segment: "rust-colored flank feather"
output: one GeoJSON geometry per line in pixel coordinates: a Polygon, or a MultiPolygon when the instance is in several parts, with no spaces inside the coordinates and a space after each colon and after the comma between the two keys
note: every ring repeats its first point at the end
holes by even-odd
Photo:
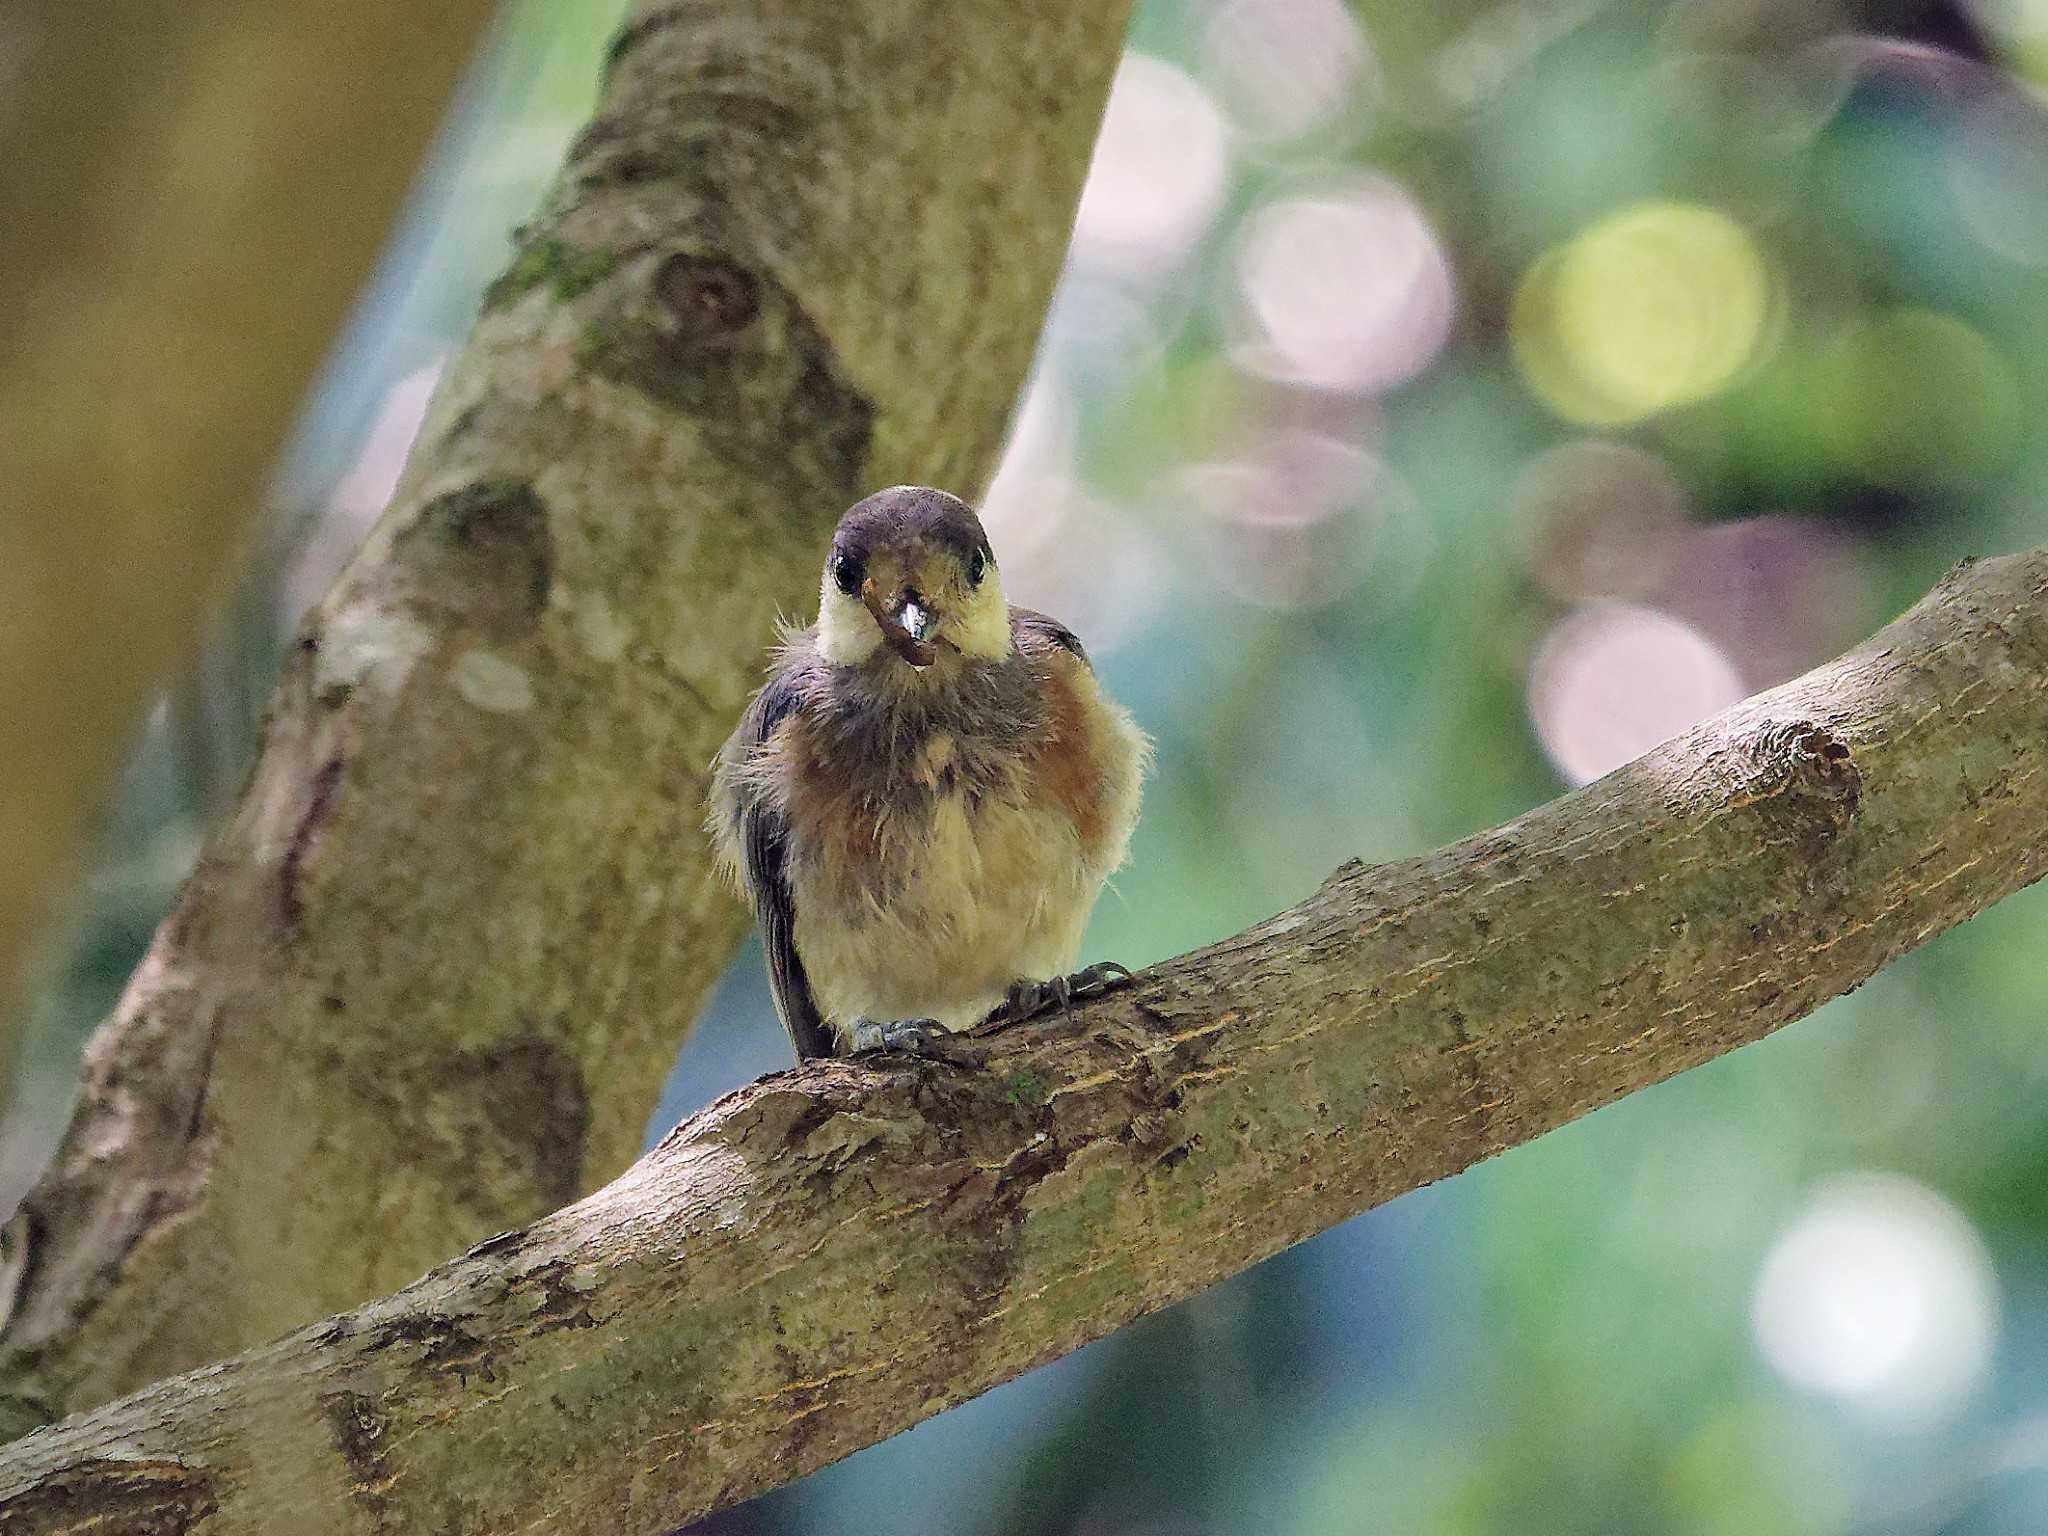
{"type": "Polygon", "coordinates": [[[1085,858],[1099,861],[1105,850],[1108,832],[1107,815],[1110,805],[1104,793],[1104,773],[1090,709],[1097,686],[1085,662],[1062,650],[1050,657],[1042,687],[1048,714],[1046,735],[1030,761],[1033,786],[1041,803],[1058,809],[1073,823],[1085,858]]]}

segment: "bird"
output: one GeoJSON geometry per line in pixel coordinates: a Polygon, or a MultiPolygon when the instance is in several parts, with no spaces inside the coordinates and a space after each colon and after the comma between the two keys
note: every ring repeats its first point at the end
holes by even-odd
{"type": "Polygon", "coordinates": [[[800,1061],[879,1050],[946,1056],[949,1035],[1002,1027],[1129,982],[1130,971],[1109,961],[1074,971],[1088,918],[1106,882],[1127,857],[1152,746],[1131,715],[1104,692],[1079,637],[1055,618],[1008,603],[992,545],[974,509],[946,491],[902,484],[866,496],[839,519],[823,569],[816,622],[783,631],[769,670],[713,767],[709,824],[726,875],[754,909],[776,1009],[800,1061]]]}

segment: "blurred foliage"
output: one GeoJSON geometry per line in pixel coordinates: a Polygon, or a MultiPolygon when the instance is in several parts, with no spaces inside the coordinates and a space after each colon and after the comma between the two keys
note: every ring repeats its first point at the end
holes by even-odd
{"type": "MultiPolygon", "coordinates": [[[[1857,5],[1826,0],[1452,0],[1149,0],[1141,12],[1032,390],[986,507],[1013,594],[1072,621],[1161,748],[1133,861],[1099,914],[1090,949],[1136,963],[1215,939],[1307,893],[1341,857],[1395,858],[1494,823],[1847,646],[1922,592],[1954,558],[2041,541],[2048,366],[2048,7],[2035,0],[1857,5]]],[[[2048,895],[2011,900],[1786,1033],[1328,1234],[1205,1296],[712,1524],[723,1532],[1087,1533],[2027,1532],[2048,1518],[2048,1253],[2048,895]]],[[[439,353],[453,342],[582,113],[616,2],[518,6],[305,428],[269,573],[138,755],[71,987],[44,1010],[43,1062],[9,1123],[16,1180],[60,1103],[78,1036],[131,965],[203,821],[232,791],[277,642],[380,504],[439,353]]],[[[750,951],[683,1055],[657,1127],[787,1057],[750,951]]]]}

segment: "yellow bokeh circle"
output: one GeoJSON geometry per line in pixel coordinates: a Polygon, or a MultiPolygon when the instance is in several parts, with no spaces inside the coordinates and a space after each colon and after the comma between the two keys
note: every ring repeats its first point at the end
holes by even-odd
{"type": "Polygon", "coordinates": [[[1609,428],[1710,397],[1725,387],[1760,353],[1773,318],[1774,284],[1764,256],[1743,226],[1713,208],[1671,201],[1641,203],[1610,216],[1537,260],[1514,295],[1509,336],[1517,363],[1533,391],[1557,414],[1576,423],[1609,428]]]}

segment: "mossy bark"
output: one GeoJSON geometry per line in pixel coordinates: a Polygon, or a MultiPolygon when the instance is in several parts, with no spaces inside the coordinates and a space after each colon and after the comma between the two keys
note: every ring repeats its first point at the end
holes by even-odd
{"type": "Polygon", "coordinates": [[[1355,1214],[1767,1033],[1860,983],[1889,961],[2048,871],[2048,549],[1961,569],[1911,613],[1844,658],[1723,714],[1612,775],[1496,830],[1398,865],[1344,867],[1308,901],[1226,942],[1146,971],[1132,988],[981,1043],[958,1065],[883,1057],[814,1063],[731,1094],[683,1126],[612,1185],[526,1230],[493,1237],[394,1296],[36,1434],[0,1452],[0,1527],[81,1534],[107,1509],[142,1529],[200,1533],[538,1530],[652,1536],[853,1452],[1355,1214]]]}
{"type": "Polygon", "coordinates": [[[976,489],[989,470],[1032,355],[1123,36],[1125,6],[806,0],[767,8],[647,3],[612,46],[601,104],[438,392],[391,506],[352,567],[306,622],[271,709],[261,761],[118,1008],[90,1045],[80,1105],[58,1158],[9,1230],[0,1263],[0,1390],[16,1424],[88,1405],[390,1289],[485,1233],[532,1219],[616,1174],[636,1152],[668,1063],[745,927],[741,908],[715,879],[701,827],[709,763],[756,680],[776,616],[805,608],[833,519],[864,491],[903,479],[976,489]]]}

